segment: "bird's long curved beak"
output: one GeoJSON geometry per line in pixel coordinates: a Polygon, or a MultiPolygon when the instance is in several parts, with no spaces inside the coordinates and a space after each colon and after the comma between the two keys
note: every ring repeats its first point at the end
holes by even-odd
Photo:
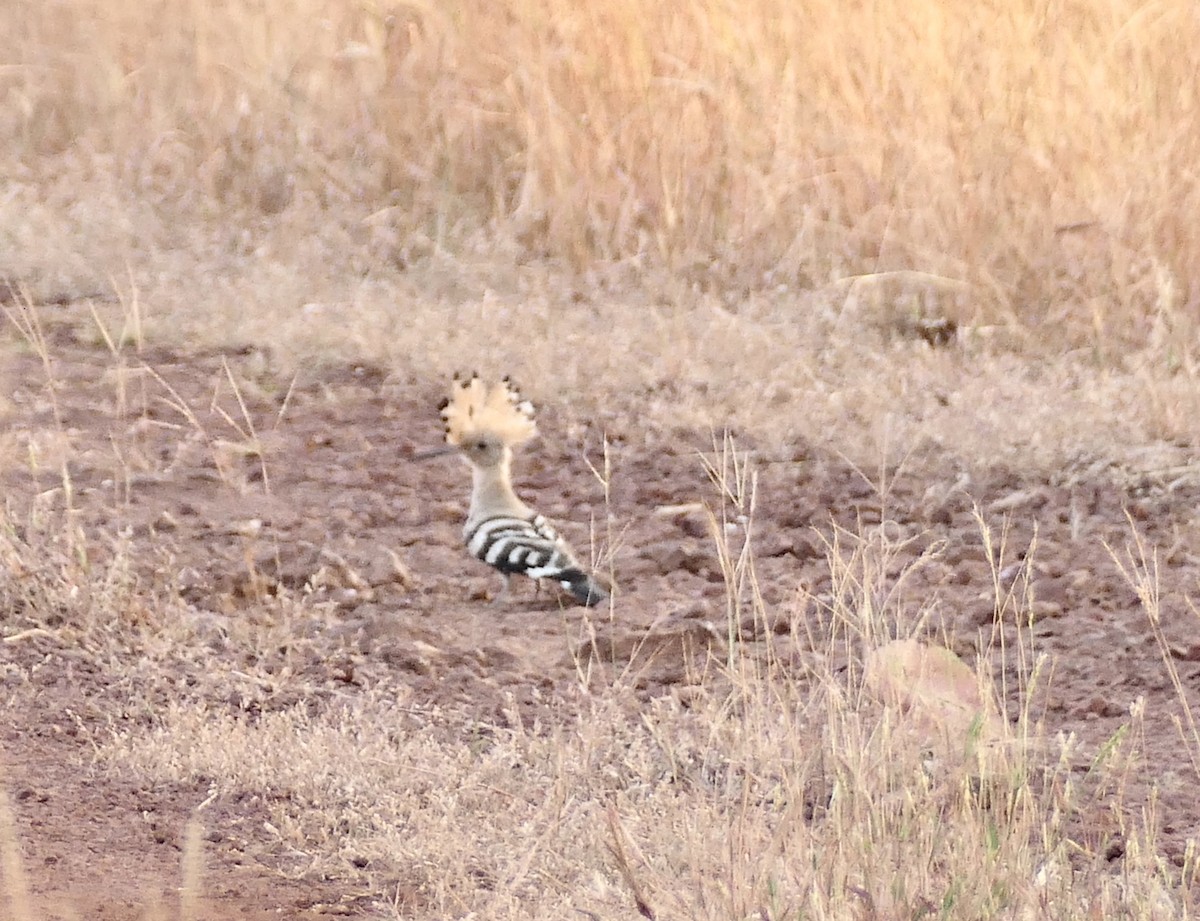
{"type": "Polygon", "coordinates": [[[422,461],[437,457],[453,453],[458,449],[449,445],[445,445],[440,447],[419,451],[415,451],[412,455],[412,460],[422,461]]]}

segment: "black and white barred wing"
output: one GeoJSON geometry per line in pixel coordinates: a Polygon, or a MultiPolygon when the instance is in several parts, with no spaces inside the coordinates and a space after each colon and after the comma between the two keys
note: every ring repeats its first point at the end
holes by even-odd
{"type": "Polygon", "coordinates": [[[556,530],[544,516],[535,513],[528,520],[529,525],[543,538],[556,544],[565,549],[565,543],[556,530]]]}
{"type": "Polygon", "coordinates": [[[504,516],[497,516],[481,521],[465,533],[468,550],[472,555],[505,573],[521,573],[536,579],[552,577],[561,570],[578,566],[552,527],[539,516],[528,518],[504,516]]]}
{"type": "Polygon", "coordinates": [[[541,516],[536,514],[527,518],[501,515],[485,519],[468,528],[464,533],[469,553],[506,574],[523,574],[534,579],[552,578],[578,600],[589,605],[597,603],[607,595],[582,569],[554,528],[541,516]]]}

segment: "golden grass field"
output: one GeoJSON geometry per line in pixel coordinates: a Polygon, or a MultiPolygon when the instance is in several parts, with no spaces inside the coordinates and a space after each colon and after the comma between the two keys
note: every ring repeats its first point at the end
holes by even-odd
{"type": "Polygon", "coordinates": [[[10,0],[0,7],[0,274],[4,490],[0,648],[12,716],[0,745],[0,918],[28,921],[98,913],[81,881],[109,880],[112,918],[334,917],[451,918],[1170,918],[1195,916],[1199,812],[1185,794],[1200,778],[1195,630],[1200,541],[1192,500],[1200,489],[1199,100],[1194,71],[1200,12],[1186,4],[1129,2],[835,3],[465,2],[10,0]],[[496,612],[455,543],[462,472],[410,461],[440,437],[435,402],[455,369],[517,377],[547,414],[545,443],[528,451],[529,488],[570,518],[623,588],[606,614],[496,612]],[[896,636],[945,642],[966,659],[1005,719],[969,721],[940,738],[865,679],[872,651],[896,636]],[[134,803],[154,794],[168,852],[146,851],[134,803]],[[1147,656],[1127,684],[1094,683],[1137,644],[1147,656]],[[815,554],[754,555],[803,531],[815,554]],[[788,524],[808,484],[825,484],[816,511],[788,524]],[[1052,617],[1037,580],[1070,586],[1052,617]],[[674,664],[636,664],[665,635],[674,664]],[[315,561],[297,577],[284,572],[302,540],[315,561]],[[676,612],[704,605],[704,643],[676,612]],[[955,617],[982,604],[996,619],[967,629],[955,617]],[[1069,623],[1074,600],[1113,619],[1069,623]],[[67,840],[38,830],[39,802],[67,840]],[[119,785],[107,808],[82,793],[119,785]],[[925,341],[938,321],[954,331],[947,342],[925,341]],[[676,581],[667,560],[698,569],[676,581]]]}

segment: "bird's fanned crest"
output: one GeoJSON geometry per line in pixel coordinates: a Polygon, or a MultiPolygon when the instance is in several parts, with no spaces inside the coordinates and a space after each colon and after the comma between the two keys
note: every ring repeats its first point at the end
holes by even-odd
{"type": "Polygon", "coordinates": [[[523,399],[508,377],[490,388],[476,374],[467,379],[455,378],[450,396],[441,409],[447,444],[459,447],[475,438],[492,436],[505,445],[513,446],[528,441],[537,434],[533,403],[523,399]]]}

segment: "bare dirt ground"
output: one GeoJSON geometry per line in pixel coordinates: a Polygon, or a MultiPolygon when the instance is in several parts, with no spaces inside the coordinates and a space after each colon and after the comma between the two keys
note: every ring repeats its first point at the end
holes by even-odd
{"type": "MultiPolygon", "coordinates": [[[[34,508],[62,515],[85,536],[91,567],[126,552],[137,595],[180,597],[196,647],[163,653],[150,638],[124,649],[87,641],[48,611],[13,607],[3,612],[5,709],[0,749],[34,902],[47,918],[144,918],[177,899],[184,831],[193,810],[204,804],[204,910],[210,918],[379,916],[381,888],[405,905],[403,872],[382,883],[350,855],[341,873],[313,872],[273,834],[259,796],[211,795],[207,783],[149,786],[92,757],[98,739],[148,725],[169,696],[208,696],[210,705],[252,715],[306,700],[314,712],[369,688],[390,687],[406,705],[473,707],[484,721],[510,720],[509,699],[526,715],[552,717],[556,701],[614,670],[627,675],[640,700],[688,691],[710,650],[719,662],[728,644],[723,575],[700,503],[720,501],[700,459],[714,451],[710,432],[640,431],[632,414],[566,430],[554,405],[541,406],[541,437],[517,462],[518,489],[586,549],[591,521],[599,538],[618,534],[612,557],[620,594],[612,614],[567,607],[523,584],[506,604],[491,603],[499,581],[459,545],[469,477],[455,458],[416,462],[413,453],[440,443],[436,404],[445,384],[363,365],[314,369],[293,379],[275,372],[265,352],[190,353],[154,348],[119,360],[66,325],[50,327],[52,389],[41,359],[10,340],[5,498],[13,521],[26,522],[34,508]],[[169,678],[143,676],[137,662],[148,654],[177,663],[169,678]],[[602,466],[606,433],[612,474],[609,500],[589,465],[602,466]],[[216,673],[278,676],[233,686],[210,679],[216,673]],[[241,642],[248,621],[280,642],[241,642]]],[[[1126,481],[1109,468],[1064,471],[1052,481],[1009,469],[966,470],[954,458],[923,454],[885,471],[862,469],[800,444],[787,456],[758,456],[754,542],[769,621],[743,623],[737,641],[800,672],[812,647],[797,623],[820,629],[822,599],[833,593],[826,541],[845,546],[884,521],[912,608],[931,607],[930,629],[969,659],[1016,629],[996,620],[993,579],[1032,597],[1034,648],[1052,657],[1053,678],[1035,703],[1050,730],[1077,734],[1080,778],[1141,697],[1146,707],[1143,769],[1127,778],[1126,804],[1146,804],[1155,785],[1162,856],[1181,866],[1186,838],[1200,836],[1200,813],[1186,750],[1172,721],[1182,710],[1142,605],[1105,546],[1124,554],[1135,528],[1159,553],[1164,633],[1192,707],[1200,710],[1200,637],[1184,600],[1200,579],[1199,482],[1184,475],[1126,481]],[[980,517],[1005,550],[994,566],[986,559],[980,517]]],[[[1102,790],[1077,840],[1120,869],[1120,824],[1102,790]]],[[[22,573],[8,571],[9,597],[19,599],[22,573]]],[[[1010,716],[1023,704],[1010,687],[1010,716]]]]}

